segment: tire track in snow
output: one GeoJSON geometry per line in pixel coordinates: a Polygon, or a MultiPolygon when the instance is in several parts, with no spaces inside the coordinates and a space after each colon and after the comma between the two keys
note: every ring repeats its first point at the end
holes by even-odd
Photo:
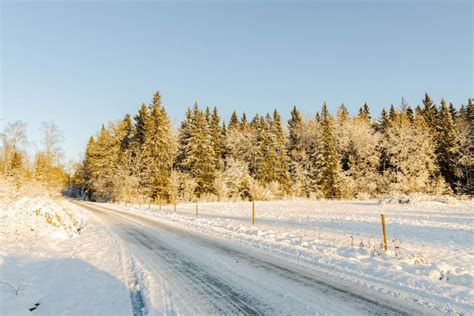
{"type": "Polygon", "coordinates": [[[297,313],[298,308],[303,313],[314,313],[318,311],[325,313],[357,311],[356,314],[386,314],[391,315],[424,314],[411,306],[400,306],[379,296],[369,297],[367,293],[325,282],[325,278],[303,272],[280,262],[273,262],[271,258],[253,255],[240,247],[213,239],[137,215],[88,204],[87,208],[107,218],[128,234],[128,239],[138,243],[138,248],[152,252],[169,273],[186,287],[190,297],[204,298],[214,307],[206,313],[268,314],[297,313]],[[228,261],[241,262],[243,267],[236,265],[230,267],[239,270],[232,275],[233,270],[227,275],[222,273],[217,274],[196,257],[189,257],[186,248],[177,249],[165,243],[178,242],[178,239],[203,250],[208,250],[216,255],[220,264],[228,265],[228,261]],[[264,293],[256,292],[250,280],[241,273],[251,269],[250,278],[257,276],[266,283],[260,285],[264,293]],[[286,306],[282,301],[291,301],[293,305],[286,306]]]}

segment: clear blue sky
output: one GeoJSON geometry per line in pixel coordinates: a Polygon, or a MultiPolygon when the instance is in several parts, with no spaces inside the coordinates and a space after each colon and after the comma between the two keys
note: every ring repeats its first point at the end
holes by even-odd
{"type": "Polygon", "coordinates": [[[396,1],[379,4],[375,2],[262,3],[156,3],[106,2],[98,3],[76,2],[67,4],[58,2],[18,3],[4,1],[1,5],[1,123],[17,120],[27,121],[30,139],[37,142],[40,121],[55,120],[65,135],[64,148],[69,158],[78,158],[91,134],[95,133],[103,123],[121,118],[125,113],[134,114],[142,102],[149,102],[154,91],[160,90],[170,117],[177,127],[187,107],[196,101],[202,106],[218,106],[227,121],[233,109],[252,115],[272,111],[276,106],[286,119],[292,106],[297,105],[306,115],[313,115],[325,100],[333,111],[343,101],[354,114],[364,102],[368,102],[373,112],[378,115],[382,107],[400,103],[402,95],[413,105],[419,104],[425,90],[438,102],[442,96],[458,105],[474,96],[473,79],[473,5],[471,1],[450,3],[425,1],[413,3],[396,1]]]}

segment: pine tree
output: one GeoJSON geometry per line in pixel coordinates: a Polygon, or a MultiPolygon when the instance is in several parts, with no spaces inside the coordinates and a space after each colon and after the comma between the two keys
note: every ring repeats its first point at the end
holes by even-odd
{"type": "Polygon", "coordinates": [[[457,114],[456,110],[454,105],[450,102],[449,105],[449,111],[451,115],[453,120],[456,120],[457,114]]]}
{"type": "Polygon", "coordinates": [[[212,115],[209,123],[210,127],[210,135],[214,154],[215,166],[216,171],[221,171],[224,166],[223,158],[224,150],[224,138],[222,129],[220,125],[220,117],[218,113],[217,107],[214,107],[212,115]]]}
{"type": "Polygon", "coordinates": [[[243,112],[240,122],[240,128],[243,130],[249,128],[249,125],[246,114],[244,113],[243,112]]]}
{"type": "Polygon", "coordinates": [[[299,196],[305,196],[307,192],[307,170],[305,167],[307,156],[306,149],[303,143],[304,129],[304,122],[301,114],[295,106],[291,112],[291,118],[288,122],[288,128],[289,132],[288,145],[289,169],[293,189],[293,193],[299,196]]]}
{"type": "MultiPolygon", "coordinates": [[[[349,113],[346,106],[342,103],[338,110],[337,115],[337,119],[339,123],[339,124],[343,124],[345,122],[349,119],[349,113]]],[[[362,111],[362,108],[359,110],[362,111]]],[[[367,110],[368,112],[368,109],[367,110]]]]}
{"type": "Polygon", "coordinates": [[[410,121],[411,122],[413,123],[414,121],[414,114],[412,109],[409,105],[406,109],[406,114],[408,118],[410,121]]]}
{"type": "Polygon", "coordinates": [[[145,142],[145,133],[146,135],[145,125],[149,118],[148,108],[147,108],[146,104],[143,103],[140,108],[137,115],[134,118],[134,126],[133,141],[136,145],[137,148],[141,149],[142,146],[145,142]]]}
{"type": "Polygon", "coordinates": [[[358,117],[364,120],[366,120],[370,122],[371,119],[369,107],[367,103],[363,103],[365,104],[359,109],[359,112],[358,117]]]}
{"type": "Polygon", "coordinates": [[[442,100],[437,125],[437,150],[438,164],[440,168],[440,171],[446,182],[450,185],[453,190],[456,190],[456,185],[458,181],[458,176],[456,173],[456,168],[459,152],[458,153],[457,134],[456,129],[451,112],[450,111],[444,100],[442,100]]]}
{"type": "Polygon", "coordinates": [[[390,122],[390,119],[385,109],[382,109],[380,122],[379,125],[379,131],[384,132],[388,126],[390,122]]]}
{"type": "Polygon", "coordinates": [[[393,104],[392,104],[389,111],[389,118],[390,122],[395,122],[398,116],[398,113],[393,104]]]}
{"type": "Polygon", "coordinates": [[[428,95],[429,94],[425,93],[425,97],[422,101],[424,105],[423,111],[422,111],[425,121],[429,127],[435,131],[436,127],[438,111],[436,106],[428,95]]]}
{"type": "Polygon", "coordinates": [[[268,184],[273,181],[277,181],[278,179],[277,173],[275,168],[278,164],[278,157],[275,148],[276,141],[275,136],[270,130],[270,126],[271,122],[269,122],[268,116],[264,117],[260,117],[259,123],[257,129],[257,147],[255,167],[255,178],[259,181],[264,184],[268,184]]]}
{"type": "Polygon", "coordinates": [[[194,123],[195,119],[197,104],[197,102],[194,106],[194,111],[190,108],[187,109],[184,120],[182,122],[179,130],[178,143],[178,155],[176,159],[175,165],[178,170],[182,172],[191,172],[187,168],[185,163],[186,157],[186,151],[188,147],[191,131],[191,129],[194,123]]]}
{"type": "Polygon", "coordinates": [[[154,95],[151,103],[149,107],[149,116],[145,126],[145,141],[143,149],[144,157],[150,173],[150,181],[148,185],[150,192],[150,197],[153,199],[165,200],[170,201],[170,191],[171,187],[170,178],[173,162],[173,140],[170,123],[166,112],[161,102],[161,96],[158,90],[154,95]]]}
{"type": "Polygon", "coordinates": [[[237,113],[234,111],[231,116],[231,118],[229,124],[229,129],[238,129],[240,124],[239,123],[239,119],[237,113]]]}
{"type": "Polygon", "coordinates": [[[273,115],[273,119],[271,125],[271,131],[274,136],[274,146],[276,153],[277,158],[276,173],[276,181],[278,181],[287,195],[289,193],[291,188],[290,184],[289,165],[287,153],[286,149],[287,143],[286,136],[283,129],[281,116],[275,108],[273,115]]]}
{"type": "Polygon", "coordinates": [[[206,115],[197,109],[194,114],[194,121],[190,128],[189,140],[185,151],[186,155],[184,163],[187,170],[189,170],[197,185],[195,194],[199,197],[205,194],[215,193],[214,182],[217,177],[215,155],[211,138],[210,127],[207,122],[206,115]]]}
{"type": "Polygon", "coordinates": [[[93,135],[89,139],[86,149],[80,176],[82,185],[81,184],[80,192],[81,196],[84,193],[88,200],[92,200],[95,192],[94,183],[97,180],[94,178],[93,163],[93,157],[94,153],[95,141],[93,135]]]}
{"type": "Polygon", "coordinates": [[[339,158],[336,147],[335,126],[333,118],[330,115],[326,103],[324,103],[321,114],[321,142],[319,167],[320,171],[319,170],[320,176],[319,183],[321,190],[325,197],[332,198],[337,198],[341,196],[341,184],[339,158]]]}

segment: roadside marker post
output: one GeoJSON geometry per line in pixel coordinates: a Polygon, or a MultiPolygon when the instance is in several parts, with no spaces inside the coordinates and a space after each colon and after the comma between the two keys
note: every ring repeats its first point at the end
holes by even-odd
{"type": "Polygon", "coordinates": [[[175,201],[174,206],[174,212],[178,211],[177,210],[177,206],[175,201]]]}
{"type": "Polygon", "coordinates": [[[381,220],[383,236],[384,248],[385,253],[388,249],[387,240],[386,229],[385,218],[384,214],[381,214],[381,220]]]}
{"type": "Polygon", "coordinates": [[[195,210],[195,218],[198,219],[198,203],[196,203],[195,210]]]}
{"type": "Polygon", "coordinates": [[[252,209],[251,222],[252,226],[255,225],[255,201],[252,201],[252,209]]]}

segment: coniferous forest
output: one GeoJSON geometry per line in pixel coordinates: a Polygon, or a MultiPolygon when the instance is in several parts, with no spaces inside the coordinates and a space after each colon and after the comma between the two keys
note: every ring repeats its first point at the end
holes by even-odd
{"type": "Polygon", "coordinates": [[[224,122],[217,108],[200,108],[197,103],[186,111],[184,119],[177,128],[172,127],[160,94],[156,91],[150,104],[143,104],[133,117],[128,114],[120,121],[103,125],[97,135],[90,137],[83,160],[72,179],[76,195],[83,195],[92,200],[136,202],[168,202],[206,200],[265,200],[297,197],[304,198],[369,198],[389,194],[407,194],[417,192],[429,194],[472,194],[471,170],[473,165],[471,129],[473,125],[474,107],[472,98],[466,104],[456,107],[442,99],[438,106],[427,93],[416,108],[410,107],[402,98],[402,104],[385,109],[378,115],[374,115],[367,104],[363,105],[356,116],[351,116],[343,103],[335,113],[330,113],[326,104],[312,117],[304,117],[295,106],[287,123],[277,111],[248,118],[245,113],[233,112],[228,122],[224,122]]]}

